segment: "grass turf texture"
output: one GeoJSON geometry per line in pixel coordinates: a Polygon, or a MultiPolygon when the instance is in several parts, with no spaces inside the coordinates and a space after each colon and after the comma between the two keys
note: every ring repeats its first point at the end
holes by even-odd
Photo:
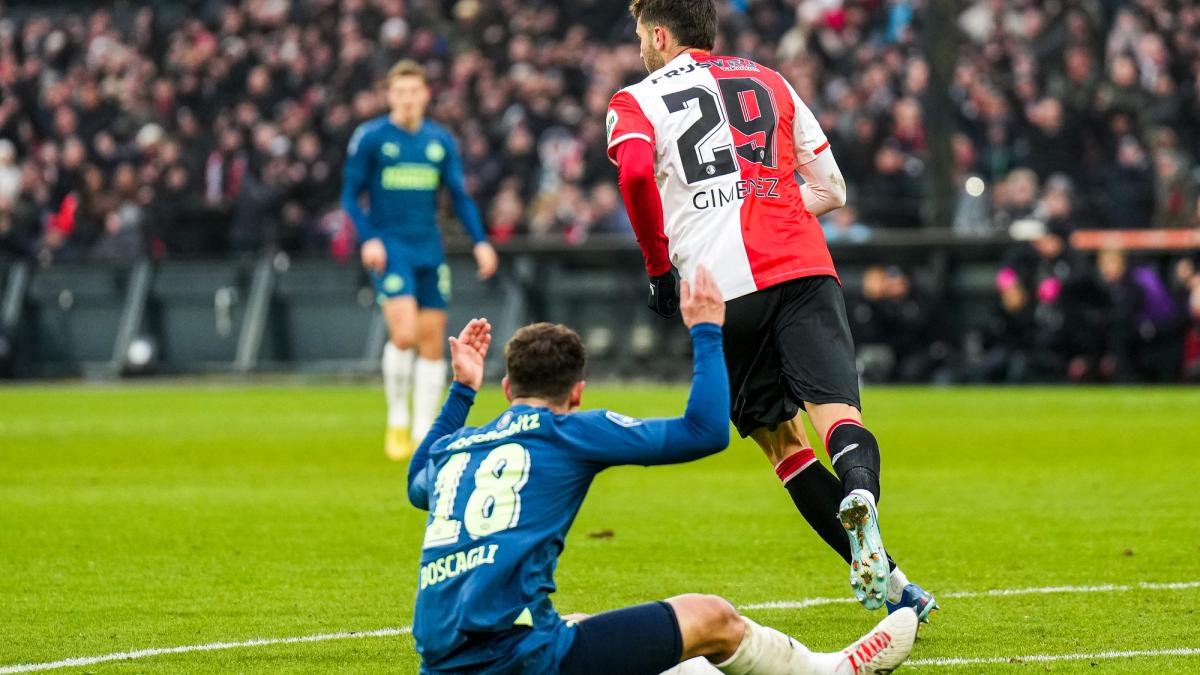
{"type": "MultiPolygon", "coordinates": [[[[0,389],[0,666],[148,648],[408,626],[424,517],[403,498],[403,468],[382,457],[382,397],[375,387],[149,387],[110,388],[66,387],[0,389]]],[[[1197,477],[1200,473],[1200,389],[871,389],[866,398],[868,421],[883,445],[884,487],[881,515],[886,541],[911,578],[934,591],[1200,580],[1197,477]]],[[[556,604],[562,612],[592,612],[691,591],[722,594],[737,604],[849,595],[844,566],[805,525],[753,444],[737,440],[727,452],[688,466],[616,469],[600,475],[575,525],[559,568],[556,604]]],[[[949,599],[919,640],[913,658],[1010,656],[1199,647],[1194,589],[949,599]]],[[[410,635],[169,655],[72,669],[76,672],[415,672],[418,665],[410,635]]],[[[747,613],[824,651],[838,648],[882,617],[847,603],[798,609],[764,609],[747,613]]],[[[920,668],[927,672],[1156,672],[1200,669],[1200,656],[920,668]]],[[[683,407],[683,388],[594,388],[586,402],[641,416],[674,414],[683,407]]],[[[494,387],[482,395],[471,419],[483,422],[502,408],[494,387]]]]}

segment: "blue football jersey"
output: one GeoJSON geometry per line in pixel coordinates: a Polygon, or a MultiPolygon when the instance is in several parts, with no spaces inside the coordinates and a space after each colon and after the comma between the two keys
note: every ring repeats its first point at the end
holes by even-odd
{"type": "Polygon", "coordinates": [[[426,120],[415,133],[397,126],[387,115],[367,121],[357,128],[350,141],[343,173],[342,205],[355,225],[360,241],[381,237],[395,238],[407,248],[430,259],[427,264],[439,263],[442,254],[441,239],[436,220],[439,188],[445,186],[450,193],[455,211],[474,242],[484,241],[485,235],[477,207],[466,192],[461,160],[454,138],[444,127],[426,120]],[[368,194],[368,206],[365,212],[358,201],[363,191],[368,194]]]}
{"type": "Polygon", "coordinates": [[[416,505],[429,510],[421,557],[413,632],[426,672],[486,670],[490,673],[550,672],[570,647],[574,631],[557,614],[548,596],[555,591],[554,571],[567,533],[597,472],[621,463],[648,465],[689,461],[718,451],[728,445],[728,391],[719,329],[709,324],[693,328],[696,371],[687,411],[680,418],[641,420],[604,410],[557,414],[546,408],[514,405],[483,427],[459,428],[475,392],[455,383],[438,423],[458,429],[431,444],[423,442],[410,467],[409,498],[416,505]]]}

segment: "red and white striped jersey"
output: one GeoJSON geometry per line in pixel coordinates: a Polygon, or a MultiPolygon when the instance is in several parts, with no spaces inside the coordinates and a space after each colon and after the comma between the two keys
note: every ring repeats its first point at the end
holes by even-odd
{"type": "Polygon", "coordinates": [[[812,161],[830,145],[812,113],[779,73],[746,59],[685,52],[640,82],[621,90],[613,97],[607,114],[608,155],[615,164],[617,146],[631,139],[642,139],[654,146],[656,180],[662,203],[670,259],[686,279],[691,277],[697,264],[711,270],[727,301],[801,276],[837,275],[818,220],[804,206],[795,167],[812,161]]]}

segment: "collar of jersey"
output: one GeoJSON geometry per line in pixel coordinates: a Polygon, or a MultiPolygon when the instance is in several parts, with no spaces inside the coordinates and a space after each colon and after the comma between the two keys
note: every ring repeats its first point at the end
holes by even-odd
{"type": "Polygon", "coordinates": [[[649,78],[659,73],[678,66],[678,62],[685,58],[692,58],[694,54],[692,51],[686,50],[664,64],[661,68],[650,73],[649,78]]]}
{"type": "Polygon", "coordinates": [[[428,120],[423,118],[420,125],[416,131],[411,131],[401,126],[394,121],[389,114],[385,116],[388,125],[392,126],[395,129],[409,136],[417,136],[424,130],[428,120]]]}

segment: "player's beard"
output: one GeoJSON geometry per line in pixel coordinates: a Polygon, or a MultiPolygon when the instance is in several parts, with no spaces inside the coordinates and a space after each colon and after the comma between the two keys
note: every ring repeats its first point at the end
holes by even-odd
{"type": "Polygon", "coordinates": [[[648,72],[653,73],[664,66],[665,62],[660,54],[652,49],[648,48],[642,50],[642,57],[648,72]]]}

